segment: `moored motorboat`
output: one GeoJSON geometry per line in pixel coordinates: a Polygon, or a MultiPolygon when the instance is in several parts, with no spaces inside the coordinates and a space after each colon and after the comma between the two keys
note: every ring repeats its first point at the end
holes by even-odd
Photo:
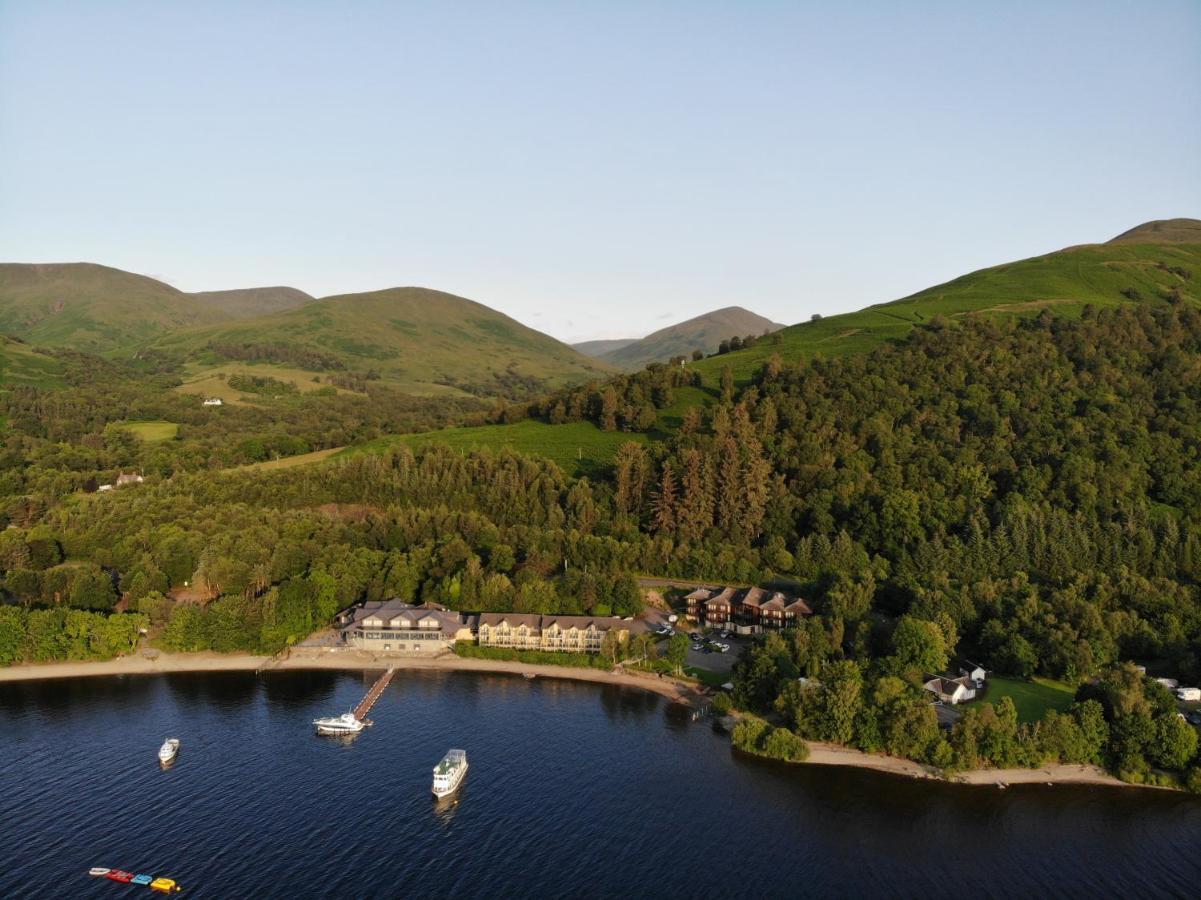
{"type": "Polygon", "coordinates": [[[313,723],[318,734],[329,735],[335,735],[356,734],[362,731],[365,726],[364,722],[357,719],[353,713],[345,713],[340,716],[315,719],[313,723]]]}
{"type": "Polygon", "coordinates": [[[134,874],[126,871],[117,869],[118,870],[111,870],[104,876],[108,879],[123,883],[128,883],[132,881],[134,874]]]}
{"type": "Polygon", "coordinates": [[[149,886],[152,890],[164,893],[174,893],[183,890],[174,880],[167,878],[157,878],[150,882],[149,886]]]}
{"type": "Polygon", "coordinates": [[[451,795],[459,788],[468,768],[468,764],[465,751],[460,749],[451,749],[433,770],[433,778],[432,791],[435,797],[442,799],[451,795]]]}
{"type": "Polygon", "coordinates": [[[152,883],[155,877],[147,874],[137,874],[131,880],[130,884],[147,885],[152,883]]]}
{"type": "Polygon", "coordinates": [[[178,738],[169,738],[164,741],[158,752],[158,758],[161,764],[168,764],[174,761],[179,751],[181,743],[178,738]]]}
{"type": "Polygon", "coordinates": [[[523,678],[528,680],[532,680],[536,678],[536,673],[523,673],[523,678]]]}
{"type": "Polygon", "coordinates": [[[103,867],[93,867],[89,869],[89,875],[96,877],[105,876],[110,873],[111,869],[103,867]]]}

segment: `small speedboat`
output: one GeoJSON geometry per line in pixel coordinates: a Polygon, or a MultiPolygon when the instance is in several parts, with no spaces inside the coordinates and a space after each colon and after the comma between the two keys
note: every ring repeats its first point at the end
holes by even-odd
{"type": "Polygon", "coordinates": [[[339,716],[316,719],[312,723],[315,727],[318,734],[329,735],[335,735],[356,734],[362,731],[365,726],[363,722],[357,719],[353,713],[346,713],[339,716]]]}
{"type": "Polygon", "coordinates": [[[134,874],[123,870],[111,870],[104,876],[108,879],[122,883],[130,883],[134,876],[134,874]]]}
{"type": "Polygon", "coordinates": [[[149,886],[151,890],[164,893],[174,893],[183,890],[174,880],[168,878],[160,877],[150,882],[149,886]]]}
{"type": "Polygon", "coordinates": [[[161,764],[167,764],[173,762],[179,750],[181,742],[178,738],[169,738],[164,741],[158,752],[158,757],[161,764]]]}
{"type": "Polygon", "coordinates": [[[536,678],[536,673],[523,673],[523,678],[528,680],[532,680],[536,678]]]}
{"type": "Polygon", "coordinates": [[[137,874],[131,880],[130,884],[145,885],[150,885],[154,880],[154,876],[143,874],[137,874]]]}
{"type": "Polygon", "coordinates": [[[107,876],[111,870],[110,868],[100,867],[93,867],[89,869],[89,875],[95,877],[107,876]]]}

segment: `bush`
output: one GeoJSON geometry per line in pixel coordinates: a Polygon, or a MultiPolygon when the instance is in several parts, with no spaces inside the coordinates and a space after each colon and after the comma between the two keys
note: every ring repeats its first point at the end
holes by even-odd
{"type": "Polygon", "coordinates": [[[469,658],[516,661],[534,665],[551,665],[575,667],[611,668],[610,662],[601,654],[536,651],[485,646],[481,646],[469,641],[460,641],[456,643],[455,651],[458,656],[469,658]]]}
{"type": "Polygon", "coordinates": [[[713,700],[711,706],[714,714],[720,716],[724,716],[729,714],[733,707],[733,703],[729,694],[723,692],[717,695],[713,700]]]}
{"type": "Polygon", "coordinates": [[[758,756],[790,762],[803,762],[809,757],[809,749],[803,740],[787,728],[774,727],[764,720],[754,716],[743,716],[732,731],[732,743],[738,749],[758,756]]]}

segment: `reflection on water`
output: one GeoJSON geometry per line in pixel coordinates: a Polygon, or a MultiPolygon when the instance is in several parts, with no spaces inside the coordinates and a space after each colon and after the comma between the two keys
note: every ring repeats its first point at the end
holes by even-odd
{"type": "Polygon", "coordinates": [[[653,693],[553,679],[461,673],[403,672],[393,681],[371,714],[377,724],[357,735],[317,737],[310,721],[354,706],[378,674],[293,671],[0,684],[0,831],[8,851],[0,876],[0,898],[56,896],[112,898],[117,887],[87,877],[89,866],[111,866],[174,876],[192,897],[602,897],[897,897],[1121,897],[1194,896],[1201,879],[1201,801],[1187,795],[1083,786],[1015,786],[1005,791],[915,781],[865,771],[776,764],[732,754],[727,737],[653,693]],[[467,749],[472,767],[458,793],[439,803],[430,792],[432,768],[450,746],[467,749]],[[155,752],[168,733],[185,743],[176,764],[160,770],[155,752]]]}

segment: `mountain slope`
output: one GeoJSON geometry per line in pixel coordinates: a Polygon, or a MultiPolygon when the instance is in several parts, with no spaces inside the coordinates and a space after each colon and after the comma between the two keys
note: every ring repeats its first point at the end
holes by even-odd
{"type": "Polygon", "coordinates": [[[301,305],[313,299],[294,288],[259,288],[189,294],[152,278],[93,263],[29,264],[0,264],[0,332],[11,334],[35,345],[70,348],[93,354],[127,354],[172,330],[214,323],[301,305]]]}
{"type": "Polygon", "coordinates": [[[605,353],[600,357],[603,361],[627,371],[637,371],[652,362],[665,362],[674,356],[691,355],[695,349],[707,354],[716,351],[722,341],[737,336],[758,335],[784,327],[741,307],[733,306],[710,312],[659,330],[626,346],[605,353]]]}
{"type": "Polygon", "coordinates": [[[283,363],[316,372],[345,370],[358,373],[375,372],[384,380],[420,393],[421,386],[449,385],[471,393],[517,395],[606,375],[612,371],[603,363],[588,358],[564,344],[479,303],[447,293],[416,287],[403,287],[373,292],[327,297],[289,311],[216,326],[189,329],[163,337],[155,346],[199,364],[215,365],[227,359],[283,363]]]}
{"type": "Polygon", "coordinates": [[[958,317],[977,315],[1034,315],[1045,309],[1059,315],[1076,316],[1084,305],[1110,306],[1136,302],[1164,302],[1174,293],[1186,302],[1201,303],[1201,240],[1185,243],[1201,226],[1196,220],[1178,219],[1146,223],[1107,243],[1079,245],[1039,256],[976,271],[895,301],[795,325],[778,332],[748,349],[704,360],[694,364],[708,384],[717,384],[722,368],[730,366],[737,380],[746,381],[774,353],[788,360],[818,355],[837,356],[869,350],[884,341],[903,337],[913,326],[940,316],[952,323],[958,317]],[[1167,234],[1167,239],[1149,243],[1150,236],[1167,234]]]}
{"type": "Polygon", "coordinates": [[[0,264],[0,330],[35,344],[70,348],[91,353],[107,353],[131,350],[171,329],[215,321],[223,316],[218,310],[209,309],[194,298],[155,279],[91,263],[60,264],[0,264]]]}
{"type": "Polygon", "coordinates": [[[638,339],[634,338],[627,339],[599,339],[572,344],[573,349],[589,357],[598,358],[608,353],[636,343],[638,339]]]}
{"type": "Polygon", "coordinates": [[[229,318],[242,318],[281,312],[300,307],[315,300],[312,296],[298,289],[284,286],[265,287],[202,292],[195,292],[189,295],[201,302],[209,309],[218,311],[229,318]]]}

